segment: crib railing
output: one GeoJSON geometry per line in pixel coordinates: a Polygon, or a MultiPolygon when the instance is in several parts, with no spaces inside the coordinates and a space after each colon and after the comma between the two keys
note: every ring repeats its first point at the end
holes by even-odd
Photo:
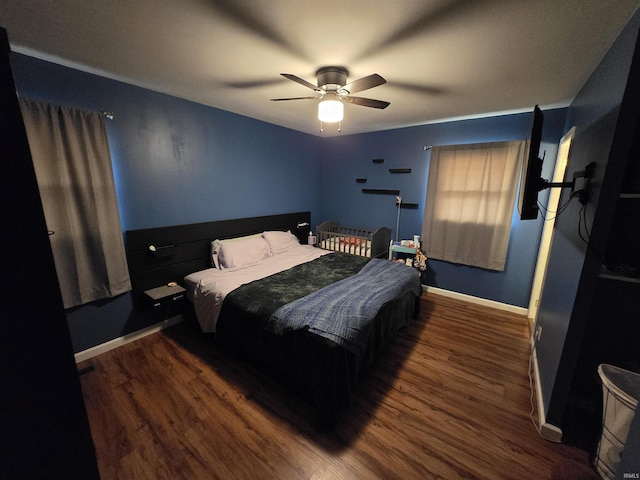
{"type": "Polygon", "coordinates": [[[389,241],[390,237],[390,229],[386,227],[381,227],[374,231],[369,229],[343,226],[336,222],[328,221],[318,226],[316,231],[317,245],[322,248],[329,250],[342,252],[367,257],[379,257],[386,258],[388,254],[389,241]]]}

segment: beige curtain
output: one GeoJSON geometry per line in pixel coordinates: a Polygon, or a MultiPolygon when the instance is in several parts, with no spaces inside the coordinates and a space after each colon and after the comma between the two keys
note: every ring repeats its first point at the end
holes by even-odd
{"type": "Polygon", "coordinates": [[[116,196],[104,116],[100,114],[21,98],[21,106],[48,227],[57,273],[65,308],[117,295],[131,290],[116,196]]]}
{"type": "Polygon", "coordinates": [[[514,141],[437,147],[432,148],[422,234],[423,243],[428,257],[498,271],[504,270],[518,180],[521,155],[524,149],[524,141],[514,141]]]}

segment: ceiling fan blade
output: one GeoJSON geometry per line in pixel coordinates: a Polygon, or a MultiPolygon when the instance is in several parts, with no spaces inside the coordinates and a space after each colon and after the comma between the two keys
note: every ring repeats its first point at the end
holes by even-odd
{"type": "Polygon", "coordinates": [[[319,91],[320,89],[315,85],[314,85],[307,81],[293,74],[281,73],[281,75],[288,79],[300,84],[315,91],[319,91]]]}
{"type": "Polygon", "coordinates": [[[384,109],[390,105],[390,102],[373,99],[358,97],[344,96],[343,100],[347,102],[362,106],[380,109],[384,109]]]}
{"type": "Polygon", "coordinates": [[[320,97],[309,96],[307,97],[301,97],[283,98],[279,98],[269,99],[272,101],[280,101],[299,100],[304,100],[309,99],[313,100],[318,98],[320,97]]]}
{"type": "Polygon", "coordinates": [[[386,80],[378,74],[373,74],[366,76],[349,83],[340,88],[339,91],[346,91],[346,93],[355,93],[369,89],[386,83],[386,80]]]}

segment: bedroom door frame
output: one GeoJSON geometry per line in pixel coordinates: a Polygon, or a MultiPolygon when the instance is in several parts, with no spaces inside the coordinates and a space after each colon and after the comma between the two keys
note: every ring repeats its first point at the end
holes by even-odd
{"type": "MultiPolygon", "coordinates": [[[[555,221],[558,209],[562,189],[553,187],[550,191],[546,209],[544,223],[531,292],[527,316],[529,320],[532,334],[533,334],[544,284],[550,251],[551,244],[553,240],[555,221]]],[[[564,177],[571,151],[572,142],[575,135],[576,127],[574,126],[560,139],[552,181],[553,182],[562,182],[564,177]]]]}

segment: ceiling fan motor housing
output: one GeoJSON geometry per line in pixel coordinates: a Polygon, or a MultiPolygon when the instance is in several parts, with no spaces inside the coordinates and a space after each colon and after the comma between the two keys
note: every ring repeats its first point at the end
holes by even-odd
{"type": "Polygon", "coordinates": [[[330,85],[343,86],[347,84],[348,71],[344,67],[330,66],[328,67],[323,67],[317,70],[316,74],[318,87],[324,87],[330,85]]]}

